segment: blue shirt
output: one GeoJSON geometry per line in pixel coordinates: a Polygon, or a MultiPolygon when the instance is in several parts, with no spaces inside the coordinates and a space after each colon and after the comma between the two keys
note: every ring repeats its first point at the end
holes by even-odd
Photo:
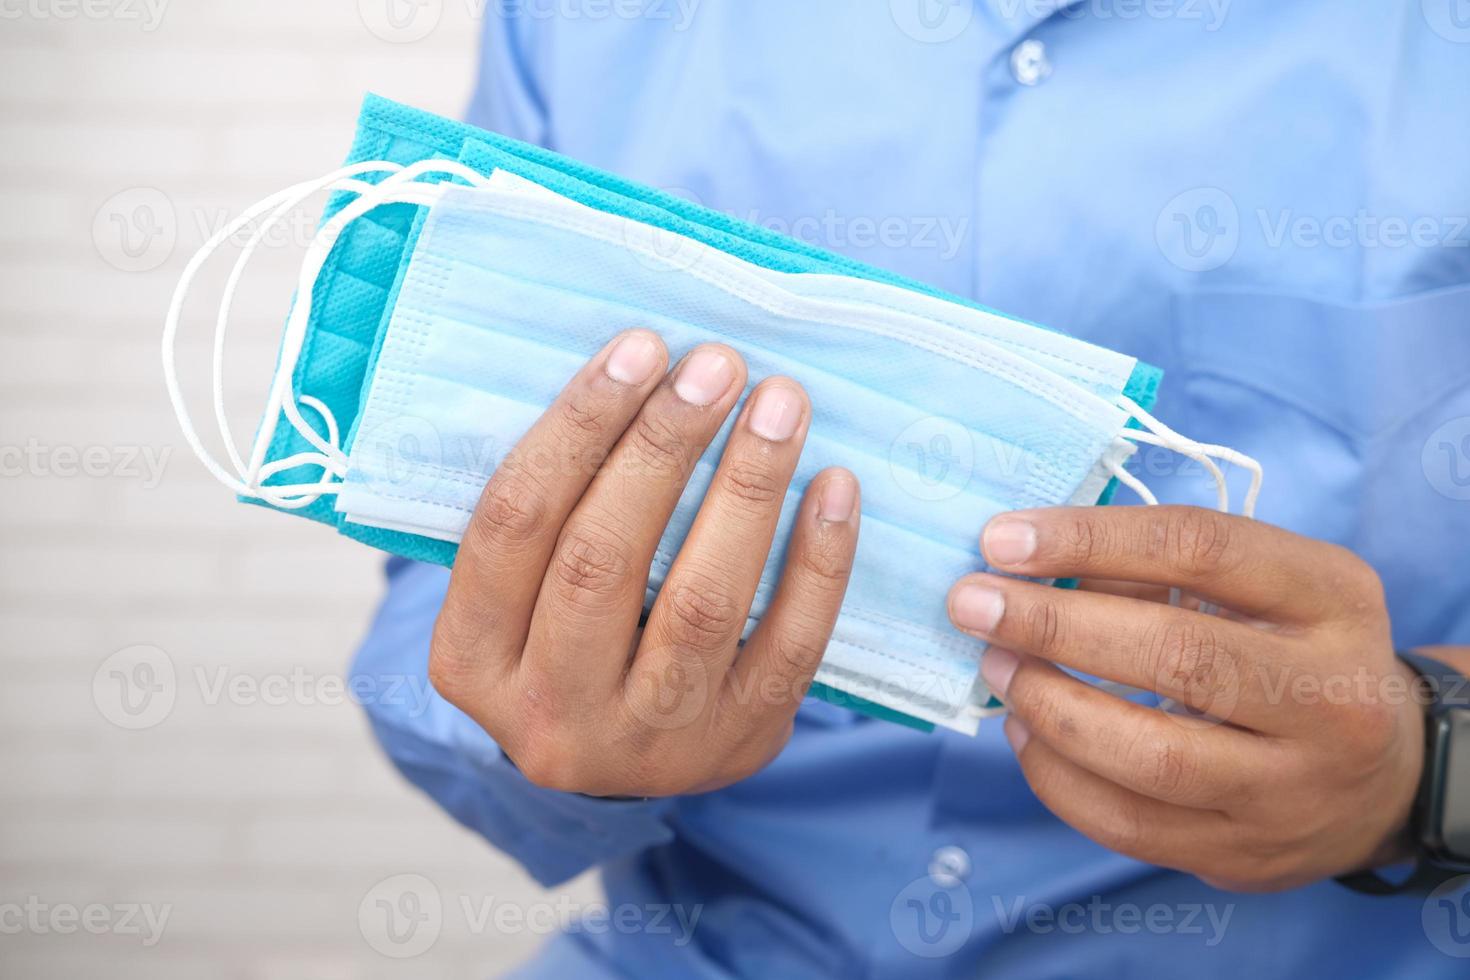
{"type": "MultiPolygon", "coordinates": [[[[1058,11],[1033,0],[653,2],[548,4],[488,5],[484,58],[471,121],[1140,357],[1166,370],[1159,416],[1195,438],[1241,448],[1266,466],[1262,519],[1355,549],[1383,575],[1398,644],[1470,643],[1470,226],[1470,25],[1451,4],[1405,0],[1348,6],[1329,0],[1084,0],[1058,11]]],[[[1101,849],[1050,815],[1027,788],[994,720],[975,737],[914,732],[811,701],[802,707],[791,744],[763,773],[712,794],[649,802],[601,801],[541,790],[521,777],[479,727],[436,696],[425,712],[387,703],[370,706],[378,737],[407,776],[547,885],[599,866],[613,907],[662,905],[698,920],[688,936],[671,913],[660,930],[593,926],[553,941],[526,976],[781,977],[1463,976],[1467,965],[1435,947],[1436,914],[1417,898],[1366,899],[1329,882],[1277,895],[1232,895],[1101,849]]],[[[448,578],[442,569],[393,561],[388,596],[354,667],[358,675],[424,675],[429,633],[448,578]]],[[[1194,465],[1162,453],[1140,455],[1134,469],[1164,500],[1212,505],[1211,484],[1194,465]]]]}

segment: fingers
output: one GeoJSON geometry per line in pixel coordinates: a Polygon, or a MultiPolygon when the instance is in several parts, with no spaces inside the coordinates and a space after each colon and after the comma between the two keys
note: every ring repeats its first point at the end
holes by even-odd
{"type": "Polygon", "coordinates": [[[634,674],[642,669],[667,670],[659,660],[699,660],[699,665],[685,665],[722,680],[735,651],[764,567],[788,487],[806,437],[810,414],[807,397],[796,381],[775,377],[756,386],[731,433],[718,468],[691,529],[667,575],[649,617],[634,674]]]}
{"type": "Polygon", "coordinates": [[[649,569],[659,541],[693,469],[739,397],[747,378],[744,361],[724,345],[706,345],[693,349],[647,399],[612,450],[562,528],[541,584],[522,663],[540,683],[560,685],[561,689],[611,690],[621,681],[642,607],[649,569]]]}
{"type": "Polygon", "coordinates": [[[1056,754],[1112,782],[1147,797],[1190,808],[1221,809],[1242,803],[1268,776],[1261,761],[1270,743],[1256,735],[1186,716],[1171,714],[1118,698],[1070,676],[1047,662],[993,646],[983,655],[981,669],[986,682],[1005,703],[1011,715],[1026,723],[1033,739],[1044,741],[1056,754]]]}
{"type": "Polygon", "coordinates": [[[1262,732],[1292,731],[1313,722],[1294,712],[1281,712],[1279,684],[1291,676],[1296,648],[1281,638],[1251,626],[1164,605],[1110,595],[1062,589],[993,575],[977,574],[962,578],[949,595],[950,616],[958,627],[992,644],[1173,698],[1209,716],[1262,732]]]}
{"type": "Polygon", "coordinates": [[[1193,507],[1171,506],[1137,507],[1059,507],[1010,513],[991,520],[981,538],[986,560],[999,571],[1043,578],[1103,578],[1181,588],[1249,616],[1278,622],[1311,623],[1343,610],[1357,600],[1365,585],[1357,559],[1345,563],[1343,550],[1254,520],[1193,507]]]}
{"type": "Polygon", "coordinates": [[[1208,863],[1209,851],[1227,851],[1235,834],[1229,818],[1214,810],[1191,809],[1143,796],[1090,771],[1064,757],[1046,742],[1032,737],[1016,719],[1006,719],[1007,735],[1015,746],[1023,773],[1038,798],[1063,821],[1106,848],[1154,864],[1186,871],[1208,863]]]}
{"type": "Polygon", "coordinates": [[[845,469],[828,469],[817,475],[805,493],[792,533],[778,591],[737,658],[723,696],[738,702],[738,709],[728,714],[741,718],[747,730],[772,730],[794,714],[825,651],[845,594],[858,540],[860,517],[860,490],[856,478],[845,469]]]}
{"type": "Polygon", "coordinates": [[[661,340],[650,331],[636,330],[621,334],[583,367],[491,476],[464,533],[436,630],[430,667],[436,678],[454,685],[456,677],[478,678],[488,664],[513,662],[523,647],[541,580],[563,524],[608,453],[664,374],[668,354],[661,340]]]}

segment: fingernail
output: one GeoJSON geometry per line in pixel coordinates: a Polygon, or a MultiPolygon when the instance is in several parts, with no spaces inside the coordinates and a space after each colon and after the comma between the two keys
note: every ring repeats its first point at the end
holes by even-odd
{"type": "Polygon", "coordinates": [[[818,503],[818,516],[823,521],[832,523],[850,522],[856,509],[857,493],[857,485],[855,479],[845,473],[831,477],[822,488],[818,503]]]}
{"type": "Polygon", "coordinates": [[[1035,527],[1028,521],[1016,518],[1002,517],[991,521],[983,532],[983,550],[987,559],[994,565],[1013,565],[1022,563],[1030,559],[1036,550],[1037,538],[1035,527]]]}
{"type": "Polygon", "coordinates": [[[673,384],[676,395],[686,403],[699,406],[709,405],[727,391],[734,378],[734,367],[722,352],[710,348],[700,348],[695,351],[680,365],[673,384]]]}
{"type": "Polygon", "coordinates": [[[783,384],[771,384],[758,389],[748,417],[749,428],[756,434],[769,441],[780,442],[790,439],[796,432],[802,417],[803,400],[797,392],[783,384]]]}
{"type": "Polygon", "coordinates": [[[646,335],[639,333],[633,333],[620,338],[613,347],[605,363],[605,373],[614,381],[629,385],[638,385],[647,381],[659,367],[660,359],[659,345],[646,335]]]}
{"type": "Polygon", "coordinates": [[[1019,660],[1016,654],[1004,648],[990,647],[982,654],[980,662],[980,673],[987,686],[996,696],[1003,699],[1018,666],[1019,660]]]}
{"type": "Polygon", "coordinates": [[[1003,726],[1004,733],[1014,753],[1018,755],[1024,750],[1031,736],[1029,728],[1025,723],[1015,716],[1007,716],[1003,726]]]}
{"type": "Polygon", "coordinates": [[[966,584],[957,591],[952,601],[952,609],[955,624],[961,628],[981,633],[990,633],[999,622],[1004,610],[1004,597],[999,591],[985,586],[966,584]]]}

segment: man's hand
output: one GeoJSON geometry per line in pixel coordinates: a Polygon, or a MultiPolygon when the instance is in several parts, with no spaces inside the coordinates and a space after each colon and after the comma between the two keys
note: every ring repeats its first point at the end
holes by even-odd
{"type": "Polygon", "coordinates": [[[713,484],[641,630],[639,626],[650,564],[690,473],[739,398],[747,379],[744,363],[734,351],[714,344],[695,349],[666,377],[667,350],[653,333],[631,330],[591,360],[494,473],[464,535],[430,648],[429,675],[440,693],[482,725],[530,780],[547,787],[596,795],[666,795],[711,789],[740,779],[762,768],[789,739],[793,717],[826,646],[843,597],[858,535],[858,485],[851,473],[833,468],[815,476],[799,509],[779,590],[746,644],[739,642],[809,425],[811,412],[802,388],[789,378],[769,378],[756,387],[734,426],[713,484]]]}
{"type": "Polygon", "coordinates": [[[994,644],[982,661],[982,675],[1010,710],[1005,731],[1033,790],[1054,813],[1090,838],[1129,856],[1196,874],[1213,885],[1238,890],[1274,890],[1384,863],[1398,856],[1422,763],[1423,722],[1412,671],[1395,658],[1381,585],[1373,570],[1348,551],[1256,522],[1194,507],[1051,508],[1003,515],[986,527],[981,546],[993,569],[1033,577],[1082,577],[1084,589],[1073,591],[983,573],[961,579],[950,595],[951,618],[961,628],[994,644]],[[1161,694],[1193,711],[1166,712],[1117,698],[1059,670],[1057,665],[1161,694]],[[1180,609],[1166,604],[1171,586],[1187,596],[1180,609]],[[1220,605],[1220,616],[1200,610],[1201,601],[1220,605]]]}

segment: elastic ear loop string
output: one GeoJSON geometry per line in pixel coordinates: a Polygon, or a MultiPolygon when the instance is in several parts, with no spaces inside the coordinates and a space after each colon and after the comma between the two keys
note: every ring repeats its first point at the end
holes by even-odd
{"type": "MultiPolygon", "coordinates": [[[[345,456],[340,452],[339,431],[335,418],[323,402],[303,393],[295,401],[311,409],[321,417],[327,429],[325,445],[315,430],[296,412],[288,410],[287,415],[293,419],[293,427],[321,451],[317,453],[303,452],[250,469],[239,463],[243,480],[255,496],[285,509],[297,509],[313,503],[323,495],[337,493],[337,483],[332,477],[344,478],[346,470],[345,456]],[[314,483],[265,485],[265,481],[276,473],[304,465],[317,465],[323,469],[322,479],[314,483]]],[[[309,197],[322,190],[349,191],[381,203],[391,192],[378,190],[395,179],[391,177],[377,184],[351,179],[358,172],[388,170],[396,175],[404,169],[395,164],[369,162],[342,169],[291,194],[253,236],[239,258],[223,293],[216,335],[215,360],[216,411],[221,431],[232,451],[234,446],[223,411],[222,355],[224,334],[240,273],[250,254],[273,226],[309,197]]],[[[268,405],[265,417],[272,421],[259,432],[256,445],[266,450],[275,430],[276,413],[268,405]]],[[[290,358],[293,366],[298,355],[299,345],[290,358]]],[[[284,351],[276,376],[286,360],[284,351]]],[[[307,318],[310,312],[310,300],[307,296],[307,318]]]]}
{"type": "MultiPolygon", "coordinates": [[[[327,479],[345,472],[345,457],[338,447],[339,431],[335,420],[322,401],[303,394],[299,401],[321,416],[329,433],[325,444],[292,403],[286,413],[294,425],[321,453],[300,453],[245,472],[223,411],[223,346],[231,303],[245,263],[271,228],[303,200],[323,189],[350,190],[364,196],[378,190],[385,199],[392,193],[382,188],[409,170],[408,179],[436,169],[478,184],[485,177],[451,161],[422,161],[408,168],[390,162],[374,161],[349,166],[317,179],[293,185],[256,203],[215,234],[190,259],[175,290],[166,319],[161,349],[166,388],[187,443],[209,472],[222,484],[241,495],[260,497],[279,507],[296,508],[308,505],[325,492],[336,492],[327,479]],[[253,233],[227,282],[217,323],[214,355],[215,409],[220,428],[240,480],[230,474],[202,445],[185,404],[177,375],[176,340],[184,300],[204,262],[227,240],[271,208],[275,208],[268,221],[253,233]],[[253,482],[298,465],[323,465],[322,482],[265,488],[253,482]],[[351,179],[355,174],[386,170],[395,174],[378,185],[351,179]],[[306,498],[286,499],[297,492],[310,495],[306,498]]],[[[298,337],[290,343],[283,341],[282,362],[273,383],[273,393],[289,359],[288,380],[302,343],[298,337]]],[[[436,195],[400,192],[405,203],[431,204],[436,195]]],[[[263,427],[273,433],[278,410],[269,413],[263,427]]],[[[338,223],[325,252],[329,250],[349,218],[338,223]]],[[[377,200],[355,210],[354,217],[385,201],[377,200]]],[[[312,283],[325,257],[313,264],[312,283]]],[[[311,243],[318,245],[326,225],[311,243]]],[[[268,433],[256,446],[270,442],[268,433]]],[[[288,318],[288,331],[297,317],[288,318]]],[[[309,311],[309,282],[305,299],[309,311]]]]}
{"type": "MultiPolygon", "coordinates": [[[[1128,397],[1119,395],[1118,401],[1131,415],[1151,431],[1152,439],[1134,430],[1124,430],[1125,437],[1136,438],[1163,446],[1187,456],[1197,453],[1207,457],[1212,457],[1242,468],[1251,474],[1250,482],[1242,503],[1242,515],[1253,518],[1263,480],[1263,468],[1257,460],[1228,447],[1197,442],[1182,435],[1160,421],[1128,397]]],[[[1218,483],[1224,479],[1219,470],[1212,464],[1207,464],[1218,483]]]]}
{"type": "MultiPolygon", "coordinates": [[[[1217,456],[1249,470],[1252,474],[1251,482],[1242,506],[1244,516],[1253,517],[1262,479],[1262,469],[1257,461],[1225,447],[1199,443],[1184,436],[1163,423],[1126,396],[1119,396],[1119,403],[1129,411],[1130,415],[1146,426],[1148,431],[1125,430],[1125,436],[1140,442],[1162,446],[1196,461],[1206,468],[1215,482],[1217,490],[1217,509],[1225,513],[1230,512],[1228,484],[1221,470],[1210,457],[1217,456]]],[[[1169,604],[1175,606],[1181,605],[1182,595],[1178,587],[1170,587],[1169,604]]],[[[1218,609],[1213,603],[1203,603],[1200,608],[1201,613],[1214,614],[1218,609]]],[[[1156,500],[1150,492],[1145,498],[1148,503],[1156,504],[1156,500]]]]}
{"type": "Polygon", "coordinates": [[[298,184],[270,196],[252,206],[209,238],[189,260],[176,287],[166,316],[161,346],[162,367],[170,401],[190,449],[211,474],[225,486],[242,495],[254,495],[240,477],[244,476],[239,467],[233,476],[207,451],[200,440],[188,410],[178,381],[176,359],[176,341],[183,305],[194,280],[206,260],[227,240],[260,215],[308,185],[298,184]]]}
{"type": "MultiPolygon", "coordinates": [[[[245,465],[237,450],[237,445],[230,428],[224,406],[224,356],[226,332],[235,294],[244,271],[259,246],[274,227],[306,200],[330,185],[338,184],[360,173],[402,169],[397,165],[372,161],[342,168],[319,179],[299,184],[276,195],[281,202],[243,245],[224,287],[220,302],[216,324],[212,370],[214,406],[218,428],[224,444],[237,472],[244,476],[245,465]]],[[[359,183],[364,190],[372,184],[359,183]]]]}
{"type": "MultiPolygon", "coordinates": [[[[221,436],[249,494],[284,509],[298,509],[309,505],[327,493],[336,493],[331,477],[344,475],[346,468],[336,464],[330,454],[298,453],[285,460],[276,461],[255,474],[248,474],[237,450],[224,408],[223,358],[225,340],[235,292],[246,265],[269,231],[308,198],[325,189],[349,190],[362,195],[377,185],[352,179],[358,173],[400,170],[399,165],[379,162],[365,162],[340,169],[319,179],[301,184],[276,196],[280,203],[267,219],[256,229],[244,246],[231,272],[222,295],[216,327],[213,363],[213,389],[216,418],[221,436]],[[263,482],[276,473],[301,465],[319,465],[324,472],[318,482],[302,484],[281,484],[266,489],[263,482]]],[[[301,395],[301,402],[322,417],[328,432],[327,444],[335,449],[339,444],[339,432],[335,419],[323,403],[311,396],[301,395]]]]}
{"type": "Polygon", "coordinates": [[[423,160],[400,170],[358,197],[325,222],[309,245],[298,279],[297,300],[288,318],[279,364],[267,402],[264,419],[256,441],[245,477],[247,482],[257,480],[265,463],[264,458],[282,413],[303,437],[345,473],[348,458],[337,446],[325,443],[300,414],[292,389],[292,377],[303,345],[317,278],[337,241],[349,223],[380,205],[392,203],[432,204],[443,191],[434,184],[415,188],[416,178],[430,172],[445,173],[477,184],[486,181],[483,176],[456,162],[444,160],[423,160]]]}
{"type": "MultiPolygon", "coordinates": [[[[1119,403],[1150,431],[1125,430],[1125,436],[1141,442],[1162,446],[1201,462],[1215,479],[1219,496],[1219,510],[1229,513],[1228,487],[1222,472],[1210,457],[1214,457],[1246,469],[1252,476],[1242,504],[1242,515],[1253,518],[1263,479],[1263,469],[1257,460],[1230,448],[1191,440],[1164,424],[1126,396],[1119,396],[1119,403]]],[[[1150,504],[1157,504],[1156,498],[1134,478],[1132,482],[1125,480],[1118,466],[1113,472],[1137,492],[1150,504]]],[[[1181,706],[1177,699],[1165,698],[1160,700],[1160,707],[1167,711],[1173,711],[1181,706]]],[[[1177,587],[1170,587],[1170,606],[1180,606],[1181,594],[1177,587]]],[[[1219,612],[1215,603],[1202,603],[1199,612],[1213,616],[1219,612]]]]}

